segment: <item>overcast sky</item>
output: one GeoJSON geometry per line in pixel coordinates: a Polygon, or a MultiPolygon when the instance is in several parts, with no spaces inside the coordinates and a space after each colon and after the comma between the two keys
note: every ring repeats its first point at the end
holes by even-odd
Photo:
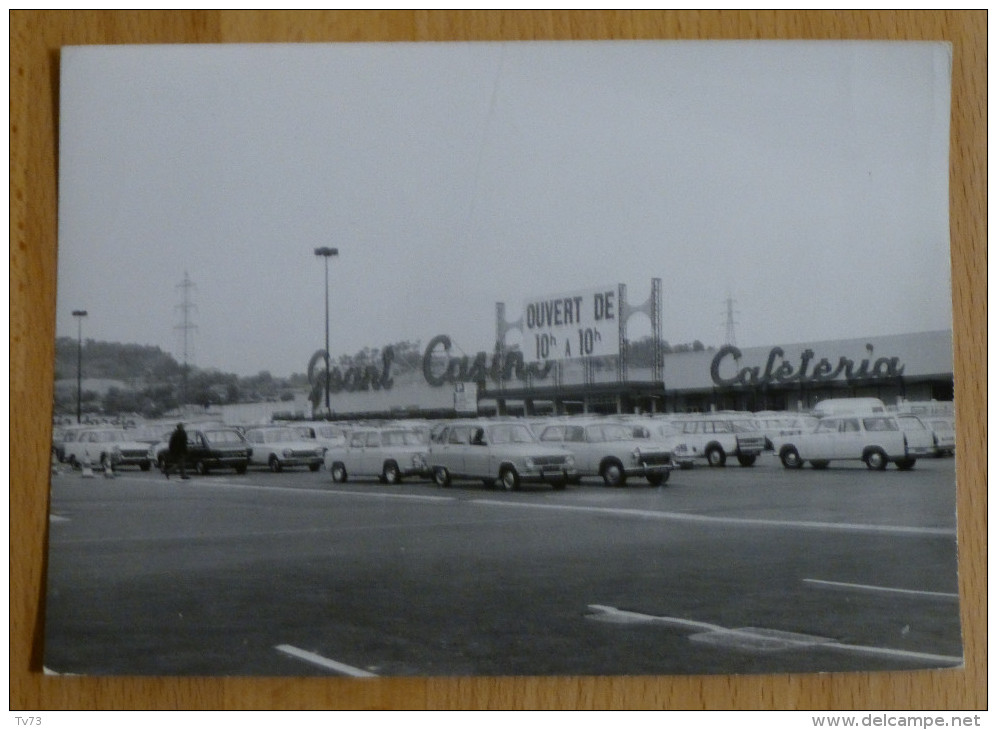
{"type": "MultiPolygon", "coordinates": [[[[951,54],[945,43],[656,42],[118,46],[62,49],[57,335],[77,336],[72,309],[87,309],[83,338],[158,346],[182,359],[182,280],[190,273],[190,363],[246,375],[268,370],[278,377],[305,371],[310,355],[324,345],[324,269],[314,247],[336,246],[341,254],[329,263],[331,355],[447,333],[469,355],[495,345],[495,302],[503,301],[512,320],[530,298],[625,283],[634,304],[648,298],[652,276],[663,280],[663,337],[671,343],[723,344],[727,296],[734,299],[737,345],[747,347],[951,328],[948,174],[951,54]]],[[[651,333],[646,317],[630,320],[632,340],[651,333]]]]}

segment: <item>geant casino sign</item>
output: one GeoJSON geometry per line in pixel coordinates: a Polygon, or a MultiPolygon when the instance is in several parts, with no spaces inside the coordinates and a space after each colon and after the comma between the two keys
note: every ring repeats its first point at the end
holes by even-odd
{"type": "MultiPolygon", "coordinates": [[[[514,379],[526,382],[531,379],[541,380],[547,377],[553,367],[553,362],[539,363],[535,362],[527,363],[521,351],[497,352],[490,355],[482,351],[471,357],[466,355],[458,357],[451,355],[452,341],[448,335],[438,335],[431,339],[424,351],[422,362],[422,371],[425,381],[431,386],[438,387],[465,382],[482,382],[489,379],[497,383],[514,379]]],[[[316,351],[310,359],[307,372],[309,383],[312,387],[310,398],[313,404],[320,404],[324,397],[327,379],[330,393],[382,390],[390,390],[394,383],[390,373],[395,351],[389,346],[382,350],[380,363],[341,368],[331,367],[325,372],[324,363],[326,355],[324,350],[316,351]]]]}

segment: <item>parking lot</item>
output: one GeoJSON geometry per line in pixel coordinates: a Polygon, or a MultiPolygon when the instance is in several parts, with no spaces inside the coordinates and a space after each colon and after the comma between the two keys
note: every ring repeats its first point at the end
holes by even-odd
{"type": "Polygon", "coordinates": [[[328,471],[254,469],[169,481],[156,471],[122,470],[112,480],[63,470],[52,477],[45,662],[48,672],[115,675],[618,675],[897,670],[956,666],[961,660],[956,553],[954,459],[921,459],[912,471],[871,472],[862,465],[788,471],[768,453],[754,466],[677,470],[662,488],[636,480],[614,489],[591,477],[563,491],[532,485],[513,492],[486,489],[480,481],[455,481],[446,489],[416,478],[391,486],[371,479],[334,483],[328,471]]]}

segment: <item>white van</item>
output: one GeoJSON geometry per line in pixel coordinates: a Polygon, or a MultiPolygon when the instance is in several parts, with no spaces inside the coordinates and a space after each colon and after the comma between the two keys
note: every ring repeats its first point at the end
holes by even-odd
{"type": "Polygon", "coordinates": [[[847,415],[874,414],[885,414],[887,409],[883,401],[878,398],[864,397],[854,398],[834,398],[821,401],[812,409],[813,415],[820,417],[847,415]]]}

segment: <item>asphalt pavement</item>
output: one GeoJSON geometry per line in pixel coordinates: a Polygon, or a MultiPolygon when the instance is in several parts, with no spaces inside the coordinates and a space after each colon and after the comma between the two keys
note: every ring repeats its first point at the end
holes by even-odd
{"type": "Polygon", "coordinates": [[[371,480],[334,484],[326,471],[223,473],[169,482],[156,472],[121,471],[112,479],[61,470],[52,477],[44,664],[51,673],[111,675],[423,676],[514,675],[637,675],[901,670],[956,666],[961,662],[953,459],[922,459],[911,472],[870,472],[861,465],[787,471],[771,456],[754,466],[676,471],[662,488],[633,479],[625,488],[608,488],[594,478],[560,492],[539,486],[506,493],[470,481],[442,489],[423,479],[390,486],[371,480]]]}

